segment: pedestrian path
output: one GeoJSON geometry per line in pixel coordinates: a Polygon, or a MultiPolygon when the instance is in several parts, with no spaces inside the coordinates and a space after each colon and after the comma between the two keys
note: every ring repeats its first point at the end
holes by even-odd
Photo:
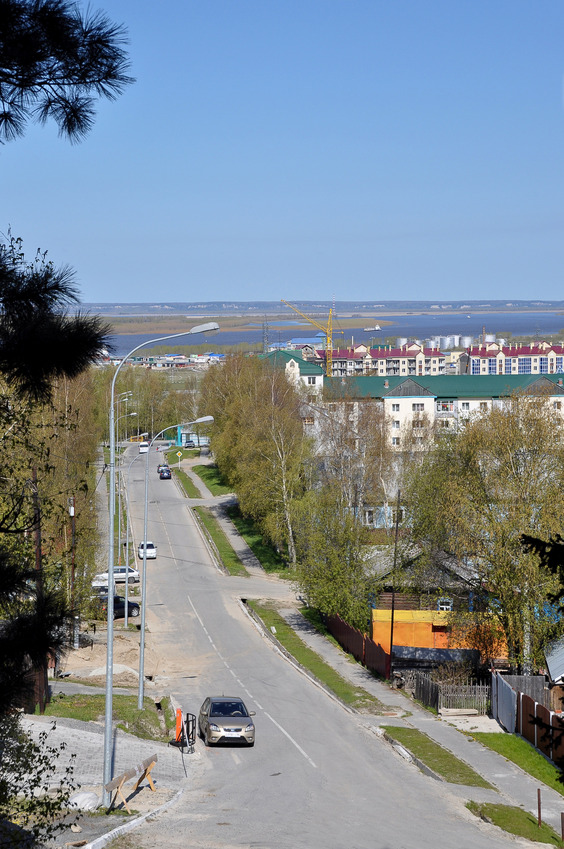
{"type": "MultiPolygon", "coordinates": [[[[420,730],[469,765],[493,786],[494,790],[443,784],[448,792],[464,800],[493,801],[519,806],[535,815],[537,811],[537,790],[541,787],[542,819],[560,833],[561,814],[564,810],[564,797],[535,780],[499,755],[476,742],[471,735],[462,733],[453,724],[422,709],[403,693],[391,688],[349,657],[343,650],[317,632],[292,603],[292,592],[281,593],[277,586],[288,583],[266,574],[227,516],[224,507],[233,501],[233,496],[213,497],[208,491],[201,499],[191,499],[191,504],[204,504],[211,507],[229,540],[248,569],[250,577],[245,579],[245,594],[252,597],[254,583],[267,598],[269,591],[279,598],[279,611],[304,642],[345,678],[356,686],[363,688],[382,702],[388,715],[359,715],[359,720],[371,733],[380,734],[382,725],[400,724],[420,730]]],[[[160,795],[152,797],[149,790],[136,800],[136,808],[147,811],[161,807],[164,797],[171,799],[190,783],[189,779],[203,764],[198,752],[184,756],[174,747],[138,739],[117,730],[114,737],[112,774],[116,775],[154,754],[158,753],[158,764],[154,772],[160,795]]],[[[103,725],[58,719],[50,741],[53,745],[65,741],[66,748],[61,767],[66,757],[75,752],[75,774],[82,786],[101,786],[103,770],[103,725]]],[[[35,737],[53,721],[48,717],[24,717],[24,724],[35,737]]],[[[197,479],[198,486],[203,493],[206,487],[197,479]]],[[[234,586],[239,578],[230,578],[234,586]]],[[[93,847],[100,849],[98,841],[93,847]]]]}
{"type": "MultiPolygon", "coordinates": [[[[304,642],[345,678],[355,685],[364,688],[390,709],[387,713],[395,712],[396,716],[366,716],[365,724],[377,733],[380,726],[399,724],[420,730],[470,766],[496,789],[492,790],[446,785],[455,795],[476,801],[497,801],[503,804],[520,806],[536,816],[538,808],[538,790],[541,789],[542,818],[559,833],[561,829],[561,815],[564,811],[564,796],[537,781],[514,764],[495,752],[478,743],[470,734],[463,733],[450,722],[434,715],[420,707],[400,691],[392,689],[385,683],[377,679],[361,665],[351,660],[346,653],[320,634],[294,606],[278,610],[304,642]]],[[[216,515],[234,548],[244,543],[224,513],[220,509],[216,515]]],[[[499,727],[495,721],[491,720],[498,731],[499,727]]],[[[212,499],[216,504],[219,499],[212,499]]]]}
{"type": "Polygon", "coordinates": [[[296,609],[287,608],[278,611],[305,643],[344,678],[377,698],[387,707],[397,712],[396,716],[382,716],[366,715],[363,719],[366,726],[377,732],[381,725],[402,725],[415,728],[426,734],[439,744],[469,765],[494,787],[496,791],[472,787],[464,787],[448,784],[449,791],[463,798],[479,802],[496,801],[502,804],[519,806],[537,816],[537,790],[541,788],[542,819],[560,833],[561,825],[561,815],[564,811],[564,796],[547,787],[495,752],[483,746],[467,734],[462,733],[447,720],[438,717],[423,709],[400,691],[394,690],[374,677],[369,671],[354,661],[331,641],[322,636],[296,609]]]}

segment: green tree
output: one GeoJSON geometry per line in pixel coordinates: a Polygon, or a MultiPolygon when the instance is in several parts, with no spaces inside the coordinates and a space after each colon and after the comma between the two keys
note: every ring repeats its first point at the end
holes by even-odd
{"type": "Polygon", "coordinates": [[[304,464],[310,452],[308,441],[304,436],[300,412],[300,398],[294,387],[287,379],[283,371],[260,359],[232,356],[222,367],[208,370],[202,385],[201,404],[206,413],[214,416],[213,449],[219,470],[238,494],[241,511],[255,520],[270,540],[277,546],[287,551],[290,563],[294,566],[296,559],[291,503],[304,492],[304,464]]]}
{"type": "Polygon", "coordinates": [[[67,313],[69,309],[79,302],[73,272],[69,267],[56,268],[46,257],[46,253],[38,252],[33,261],[26,260],[21,240],[10,236],[0,245],[0,373],[11,389],[33,400],[49,400],[53,378],[76,376],[99,358],[107,343],[108,326],[97,316],[67,313]]]}
{"type": "Polygon", "coordinates": [[[60,750],[48,744],[48,731],[41,732],[37,743],[32,741],[22,729],[20,717],[16,714],[0,715],[0,845],[6,849],[22,845],[30,846],[32,839],[35,845],[42,845],[64,827],[61,821],[61,816],[75,787],[72,761],[62,774],[56,777],[57,761],[60,755],[60,750]]]}
{"type": "Polygon", "coordinates": [[[124,51],[125,33],[122,27],[111,23],[104,14],[89,12],[83,16],[75,4],[66,0],[0,0],[0,140],[10,141],[24,134],[28,120],[44,123],[50,119],[55,120],[61,134],[73,141],[81,140],[93,126],[96,98],[115,99],[132,80],[127,74],[128,60],[124,51]]]}
{"type": "Polygon", "coordinates": [[[467,566],[469,587],[486,607],[494,629],[500,629],[505,639],[511,663],[528,671],[534,661],[539,661],[542,644],[553,627],[553,615],[547,603],[555,588],[555,580],[534,552],[524,550],[519,538],[524,534],[548,538],[560,530],[564,521],[564,428],[561,414],[547,397],[524,394],[505,399],[490,410],[470,419],[456,433],[441,436],[413,473],[407,493],[413,536],[431,559],[438,553],[446,552],[467,566]]]}
{"type": "Polygon", "coordinates": [[[300,501],[294,504],[294,521],[297,551],[297,578],[300,589],[311,605],[327,616],[338,615],[351,625],[365,632],[369,619],[369,596],[375,585],[374,580],[367,570],[364,558],[366,531],[345,502],[342,491],[337,485],[308,491],[300,501]]]}

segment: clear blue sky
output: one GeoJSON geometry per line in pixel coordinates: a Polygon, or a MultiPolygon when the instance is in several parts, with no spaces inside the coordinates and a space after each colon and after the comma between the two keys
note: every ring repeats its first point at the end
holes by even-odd
{"type": "Polygon", "coordinates": [[[22,235],[27,252],[46,248],[52,261],[74,265],[84,302],[316,299],[384,300],[402,298],[564,298],[564,2],[558,0],[176,0],[93,0],[91,5],[128,27],[134,84],[115,103],[101,102],[93,132],[78,146],[58,138],[55,126],[31,128],[24,139],[0,147],[0,231],[22,235]]]}

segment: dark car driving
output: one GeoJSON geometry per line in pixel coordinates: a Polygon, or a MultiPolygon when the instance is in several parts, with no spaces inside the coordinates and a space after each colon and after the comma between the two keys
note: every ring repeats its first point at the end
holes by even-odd
{"type": "Polygon", "coordinates": [[[169,467],[162,467],[159,472],[159,476],[161,480],[166,480],[171,479],[171,471],[169,467]]]}

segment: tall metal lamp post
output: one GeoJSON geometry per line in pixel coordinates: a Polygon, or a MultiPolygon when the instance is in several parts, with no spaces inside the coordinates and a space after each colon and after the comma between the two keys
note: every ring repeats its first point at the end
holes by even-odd
{"type": "Polygon", "coordinates": [[[188,425],[204,423],[212,423],[214,420],[213,416],[204,416],[192,421],[166,427],[154,436],[150,443],[146,456],[145,479],[144,516],[143,545],[143,563],[141,609],[141,626],[139,673],[138,706],[139,711],[143,709],[144,691],[144,659],[145,637],[146,609],[146,565],[148,525],[148,498],[149,476],[149,457],[151,449],[156,439],[157,439],[168,430],[188,425]]]}
{"type": "Polygon", "coordinates": [[[111,781],[112,775],[112,716],[113,664],[113,632],[114,598],[112,590],[114,583],[114,532],[115,496],[115,388],[117,376],[125,362],[137,351],[142,348],[159,342],[194,334],[213,332],[219,330],[219,325],[215,322],[208,322],[183,332],[164,336],[148,340],[135,347],[122,358],[116,369],[112,380],[111,387],[109,418],[109,477],[109,533],[108,556],[108,583],[110,590],[108,597],[107,614],[107,646],[105,704],[104,749],[103,792],[103,803],[106,807],[110,805],[111,793],[105,790],[105,785],[111,781]]]}

